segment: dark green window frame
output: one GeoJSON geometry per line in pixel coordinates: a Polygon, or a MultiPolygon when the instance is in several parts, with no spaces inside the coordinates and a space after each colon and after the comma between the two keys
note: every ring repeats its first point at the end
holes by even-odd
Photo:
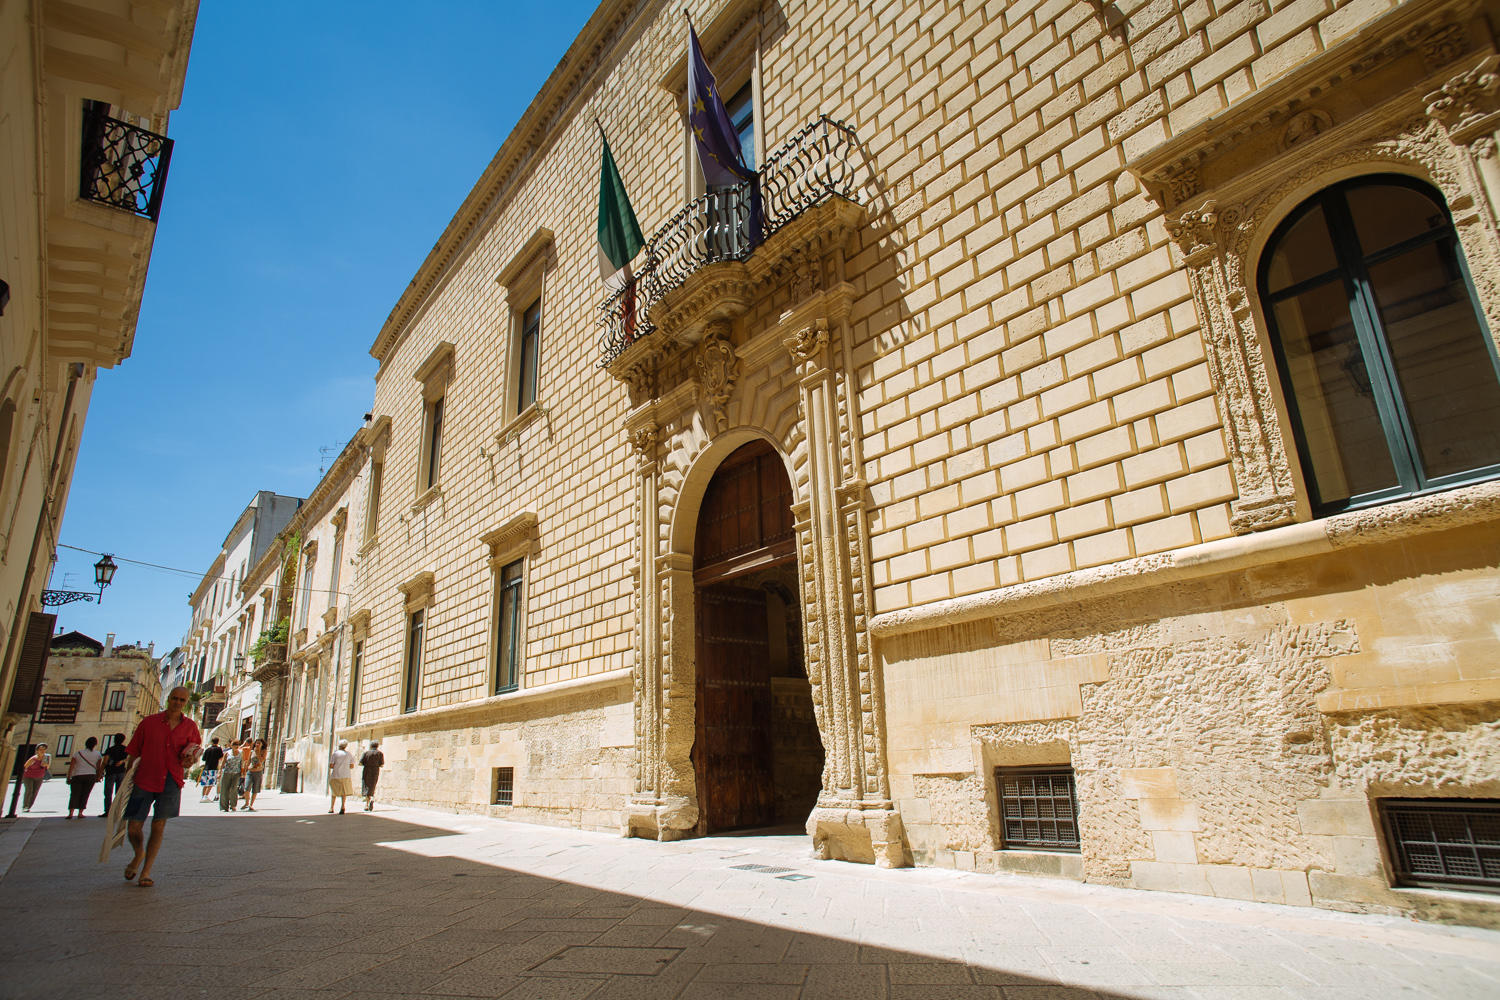
{"type": "Polygon", "coordinates": [[[1277,228],[1262,253],[1256,287],[1261,299],[1294,436],[1316,517],[1449,489],[1500,476],[1500,464],[1488,465],[1428,478],[1420,460],[1415,425],[1402,396],[1369,269],[1427,245],[1448,242],[1451,262],[1461,277],[1495,377],[1500,382],[1500,361],[1445,199],[1431,186],[1404,175],[1366,175],[1325,188],[1296,207],[1277,228]],[[1329,501],[1322,499],[1313,467],[1298,398],[1276,317],[1275,305],[1332,281],[1342,281],[1359,350],[1359,371],[1365,373],[1374,402],[1398,485],[1329,501]],[[1346,196],[1354,188],[1379,185],[1409,188],[1429,198],[1447,224],[1367,255],[1361,247],[1346,196]],[[1337,259],[1337,266],[1272,293],[1268,291],[1269,268],[1284,238],[1310,212],[1322,208],[1337,259]]]}
{"type": "Polygon", "coordinates": [[[346,725],[353,725],[356,720],[359,697],[359,688],[361,676],[364,640],[355,641],[352,656],[349,689],[349,699],[346,718],[346,725]]]}
{"type": "Polygon", "coordinates": [[[403,689],[403,713],[415,712],[418,706],[421,680],[425,617],[425,609],[419,609],[410,613],[408,620],[407,645],[403,689]]]}
{"type": "Polygon", "coordinates": [[[536,402],[538,381],[541,312],[541,300],[537,299],[523,313],[518,343],[517,390],[517,414],[523,413],[536,402]]]}
{"type": "Polygon", "coordinates": [[[522,609],[524,574],[523,560],[516,560],[502,567],[499,578],[497,604],[495,694],[514,691],[518,689],[524,639],[522,635],[522,609]]]}

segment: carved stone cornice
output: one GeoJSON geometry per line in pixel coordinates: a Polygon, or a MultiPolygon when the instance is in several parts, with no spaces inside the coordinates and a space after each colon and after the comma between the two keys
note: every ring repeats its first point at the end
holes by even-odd
{"type": "Polygon", "coordinates": [[[404,596],[406,609],[410,612],[433,602],[435,591],[435,574],[431,571],[420,571],[405,581],[397,585],[397,590],[404,596]]]}
{"type": "Polygon", "coordinates": [[[488,556],[491,561],[504,558],[513,553],[520,547],[535,537],[540,520],[535,512],[525,511],[514,515],[495,528],[481,535],[480,540],[488,549],[488,556]]]}
{"type": "Polygon", "coordinates": [[[1225,111],[1166,140],[1126,164],[1163,208],[1169,210],[1215,191],[1223,182],[1245,172],[1244,163],[1261,163],[1328,134],[1368,111],[1370,91],[1400,92],[1476,50],[1489,51],[1488,33],[1475,19],[1480,6],[1472,0],[1403,3],[1351,38],[1334,46],[1280,80],[1249,95],[1225,111]],[[1366,84],[1383,73],[1400,82],[1400,86],[1366,84]]]}

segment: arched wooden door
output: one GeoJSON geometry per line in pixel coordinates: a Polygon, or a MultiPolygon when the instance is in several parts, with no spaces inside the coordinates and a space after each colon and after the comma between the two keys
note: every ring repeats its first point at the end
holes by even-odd
{"type": "Polygon", "coordinates": [[[795,580],[791,487],[778,454],[765,442],[753,442],[734,451],[715,472],[700,509],[695,545],[697,718],[693,756],[700,808],[698,833],[770,825],[778,820],[776,741],[779,723],[772,676],[802,670],[800,630],[787,627],[786,577],[795,580]]]}

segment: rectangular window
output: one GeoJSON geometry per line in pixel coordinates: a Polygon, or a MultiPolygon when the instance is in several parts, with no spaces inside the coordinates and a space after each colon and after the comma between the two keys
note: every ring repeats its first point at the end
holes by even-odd
{"type": "Polygon", "coordinates": [[[364,641],[360,640],[355,643],[353,651],[349,686],[350,690],[346,724],[353,725],[356,720],[359,701],[363,650],[364,641]]]}
{"type": "Polygon", "coordinates": [[[1076,798],[1073,769],[1067,766],[999,767],[996,771],[1000,810],[1001,849],[1034,849],[1075,852],[1079,850],[1076,798]]]}
{"type": "Polygon", "coordinates": [[[523,560],[517,560],[502,568],[499,584],[496,660],[496,694],[517,689],[524,642],[522,634],[523,560]]]}
{"type": "Polygon", "coordinates": [[[110,691],[107,711],[116,712],[124,710],[126,692],[122,689],[110,691]]]}
{"type": "Polygon", "coordinates": [[[310,553],[305,558],[305,565],[298,623],[298,630],[306,629],[308,625],[311,602],[313,580],[315,566],[315,562],[310,553]]]}
{"type": "Polygon", "coordinates": [[[427,404],[425,417],[426,433],[423,460],[423,473],[422,482],[424,491],[438,485],[439,479],[443,427],[444,397],[438,397],[427,404]]]}
{"type": "Polygon", "coordinates": [[[1379,807],[1397,885],[1493,891],[1500,890],[1500,800],[1381,799],[1379,807]]]}
{"type": "Polygon", "coordinates": [[[403,693],[403,712],[411,712],[417,709],[419,702],[423,652],[424,610],[418,610],[411,613],[409,617],[403,693]]]}
{"type": "Polygon", "coordinates": [[[73,747],[74,736],[71,734],[62,734],[57,737],[57,743],[55,752],[55,756],[60,757],[65,757],[71,755],[73,747]]]}
{"type": "Polygon", "coordinates": [[[364,537],[367,542],[376,536],[381,486],[383,471],[383,460],[372,460],[367,490],[367,497],[364,528],[364,537]]]}
{"type": "Polygon", "coordinates": [[[493,804],[507,806],[513,805],[514,791],[514,767],[498,767],[493,769],[493,783],[494,787],[493,804]]]}
{"type": "Polygon", "coordinates": [[[539,298],[524,311],[520,328],[517,374],[517,414],[524,412],[535,403],[537,393],[541,302],[539,298]]]}
{"type": "Polygon", "coordinates": [[[344,532],[342,528],[337,531],[334,544],[330,574],[328,602],[328,607],[333,608],[337,604],[341,573],[341,566],[344,541],[344,532]]]}

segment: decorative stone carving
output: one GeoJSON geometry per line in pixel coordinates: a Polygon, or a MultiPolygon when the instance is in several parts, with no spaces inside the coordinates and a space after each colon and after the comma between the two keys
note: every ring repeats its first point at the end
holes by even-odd
{"type": "Polygon", "coordinates": [[[1314,138],[1332,127],[1332,118],[1328,113],[1318,110],[1308,110],[1293,115],[1287,123],[1280,140],[1280,147],[1283,151],[1314,138]]]}
{"type": "Polygon", "coordinates": [[[699,390],[699,399],[712,419],[715,433],[722,433],[727,423],[726,407],[739,377],[741,364],[728,337],[728,324],[722,321],[711,324],[699,345],[696,360],[696,368],[699,390]]]}
{"type": "Polygon", "coordinates": [[[1461,144],[1480,142],[1494,148],[1493,134],[1500,114],[1500,56],[1491,55],[1449,81],[1440,89],[1425,96],[1427,114],[1443,124],[1455,142],[1461,144]]]}
{"type": "Polygon", "coordinates": [[[633,428],[628,432],[630,444],[637,455],[644,458],[650,456],[653,452],[658,439],[659,429],[655,424],[633,428]]]}
{"type": "Polygon", "coordinates": [[[799,329],[784,341],[785,345],[795,362],[799,364],[809,362],[824,348],[828,340],[828,323],[826,319],[819,318],[809,325],[799,329]]]}

